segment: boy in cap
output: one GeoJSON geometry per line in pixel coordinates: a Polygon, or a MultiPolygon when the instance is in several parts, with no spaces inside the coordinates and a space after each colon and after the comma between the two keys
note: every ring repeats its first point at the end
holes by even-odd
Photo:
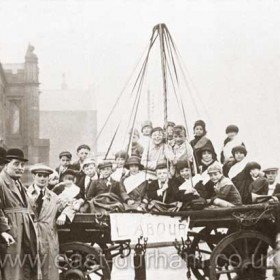
{"type": "Polygon", "coordinates": [[[83,194],[80,188],[76,184],[78,173],[76,170],[71,169],[67,169],[64,173],[62,179],[63,180],[61,183],[54,187],[53,192],[58,195],[60,203],[64,206],[62,206],[63,209],[60,215],[57,219],[57,225],[64,225],[67,219],[71,222],[73,221],[76,212],[78,212],[84,203],[83,194]]]}
{"type": "Polygon", "coordinates": [[[115,154],[115,159],[116,167],[114,171],[111,176],[115,181],[120,182],[121,178],[127,174],[128,172],[128,171],[125,167],[125,163],[128,158],[128,155],[126,151],[121,151],[123,150],[119,151],[115,154]]]}
{"type": "Polygon", "coordinates": [[[268,186],[268,195],[270,196],[274,196],[278,198],[279,201],[280,199],[280,184],[276,182],[278,181],[276,179],[278,175],[278,170],[280,169],[276,167],[272,167],[264,170],[263,171],[267,180],[269,185],[268,186]]]}
{"type": "Polygon", "coordinates": [[[41,260],[42,279],[47,280],[52,279],[59,280],[59,273],[56,265],[56,259],[59,253],[59,249],[58,234],[56,224],[57,213],[60,211],[58,195],[48,189],[49,177],[53,172],[51,168],[42,164],[37,164],[32,166],[30,170],[33,175],[33,184],[29,186],[27,193],[32,202],[33,202],[34,212],[37,218],[35,223],[40,239],[39,255],[41,260]]]}
{"type": "Polygon", "coordinates": [[[245,145],[238,135],[239,131],[239,128],[235,125],[228,125],[226,129],[227,138],[224,141],[224,145],[223,149],[221,153],[221,162],[222,164],[226,164],[228,162],[233,161],[232,149],[237,146],[244,146],[245,148],[245,145]]]}
{"type": "Polygon", "coordinates": [[[214,190],[215,194],[209,199],[207,199],[207,203],[211,205],[213,205],[221,207],[231,207],[233,206],[242,204],[241,198],[240,194],[237,189],[234,185],[231,180],[223,176],[222,170],[222,166],[217,162],[208,167],[208,171],[207,171],[210,177],[210,179],[214,184],[214,190]]]}
{"type": "Polygon", "coordinates": [[[119,184],[119,183],[112,179],[111,177],[113,165],[112,162],[108,161],[104,161],[98,165],[98,167],[100,174],[100,178],[97,180],[93,181],[90,185],[87,193],[88,199],[89,200],[96,197],[98,195],[108,193],[113,193],[119,197],[121,199],[119,184]]]}
{"type": "Polygon", "coordinates": [[[144,121],[141,126],[141,131],[142,135],[139,141],[139,144],[144,148],[149,146],[151,139],[151,134],[153,127],[152,122],[148,120],[146,121],[144,121]]]}
{"type": "Polygon", "coordinates": [[[206,125],[204,121],[203,120],[199,120],[197,121],[196,121],[193,128],[194,132],[194,138],[190,143],[193,149],[193,151],[195,158],[197,166],[199,166],[201,163],[202,157],[201,159],[202,154],[201,153],[201,149],[206,146],[210,147],[212,152],[213,152],[215,159],[216,157],[216,155],[214,147],[211,141],[211,140],[206,137],[207,132],[206,129],[206,125]]]}
{"type": "Polygon", "coordinates": [[[171,146],[172,147],[173,147],[175,143],[174,141],[174,137],[173,133],[175,125],[175,123],[171,121],[168,121],[164,126],[164,131],[166,135],[167,144],[171,146]]]}
{"type": "Polygon", "coordinates": [[[79,171],[83,170],[82,169],[82,164],[85,159],[89,156],[91,150],[89,146],[85,144],[81,144],[83,145],[78,146],[77,151],[78,161],[74,162],[72,166],[73,169],[79,171]]]}
{"type": "Polygon", "coordinates": [[[173,162],[174,160],[174,154],[171,147],[164,143],[164,133],[162,128],[160,127],[154,127],[152,131],[152,136],[151,134],[152,141],[149,146],[150,147],[145,147],[145,149],[142,156],[141,163],[144,167],[144,168],[149,170],[154,171],[156,170],[157,162],[163,160],[168,160],[169,162],[173,162]]]}
{"type": "Polygon", "coordinates": [[[37,256],[37,250],[38,238],[32,216],[33,215],[32,206],[29,199],[27,197],[26,190],[20,180],[24,172],[25,163],[29,160],[25,159],[23,151],[16,148],[14,148],[7,151],[5,159],[5,166],[0,175],[0,237],[5,242],[2,243],[0,248],[2,257],[8,257],[6,263],[1,267],[3,279],[11,279],[15,280],[32,279],[37,276],[39,271],[37,266],[30,262],[35,260],[37,256]],[[5,249],[1,246],[5,244],[5,249]],[[27,258],[28,261],[22,261],[27,258]]]}
{"type": "Polygon", "coordinates": [[[83,175],[77,183],[78,186],[80,187],[82,195],[84,199],[87,199],[88,195],[87,196],[90,184],[95,180],[98,180],[98,176],[96,170],[96,163],[94,159],[86,158],[88,159],[85,159],[82,165],[82,170],[84,175],[83,175]]]}
{"type": "Polygon", "coordinates": [[[138,130],[136,129],[132,130],[134,131],[130,131],[130,135],[131,134],[133,133],[131,141],[131,155],[137,156],[141,158],[142,155],[144,150],[143,146],[139,143],[139,141],[140,135],[138,130]]]}
{"type": "Polygon", "coordinates": [[[196,167],[193,156],[193,150],[191,146],[187,141],[186,135],[186,131],[185,127],[181,125],[178,125],[174,127],[173,137],[174,137],[175,144],[173,147],[174,157],[174,161],[172,162],[176,165],[178,160],[186,160],[193,163],[196,171],[196,167]]]}
{"type": "Polygon", "coordinates": [[[163,160],[158,161],[156,167],[156,172],[157,180],[154,180],[150,182],[149,183],[147,191],[147,195],[150,200],[154,200],[158,201],[169,204],[167,203],[177,202],[176,193],[174,190],[174,185],[175,187],[174,181],[169,179],[169,173],[167,163],[167,161],[163,159],[163,160]]]}
{"type": "Polygon", "coordinates": [[[59,166],[54,170],[58,173],[59,177],[59,182],[62,182],[63,173],[65,172],[71,163],[72,155],[71,153],[67,151],[64,151],[59,154],[59,166]]]}
{"type": "Polygon", "coordinates": [[[120,191],[123,201],[130,206],[139,210],[145,210],[148,202],[146,192],[146,176],[144,172],[140,171],[143,170],[143,165],[141,165],[141,159],[135,156],[131,156],[127,161],[125,165],[129,172],[126,176],[121,179],[120,184],[120,191]]]}

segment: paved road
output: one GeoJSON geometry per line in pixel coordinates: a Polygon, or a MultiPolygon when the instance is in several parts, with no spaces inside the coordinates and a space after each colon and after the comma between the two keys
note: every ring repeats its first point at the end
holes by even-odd
{"type": "MultiPolygon", "coordinates": [[[[186,280],[186,267],[185,263],[178,255],[174,247],[164,247],[166,248],[152,249],[148,249],[146,253],[147,280],[153,280],[157,279],[162,280],[168,280],[172,279],[177,280],[186,280]]],[[[127,259],[123,259],[119,258],[115,259],[112,274],[112,280],[134,280],[133,256],[133,252],[127,259]]]]}

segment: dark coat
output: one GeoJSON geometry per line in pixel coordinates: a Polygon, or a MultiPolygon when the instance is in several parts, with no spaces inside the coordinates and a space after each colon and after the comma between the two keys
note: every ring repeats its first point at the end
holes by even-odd
{"type": "Polygon", "coordinates": [[[279,199],[277,200],[280,200],[280,184],[278,184],[280,183],[276,184],[275,189],[273,193],[273,196],[275,196],[279,199]]]}
{"type": "Polygon", "coordinates": [[[147,192],[148,198],[151,200],[155,200],[166,203],[170,203],[178,201],[177,199],[178,185],[175,180],[169,180],[168,183],[168,187],[166,191],[165,201],[163,201],[163,196],[158,196],[157,192],[160,188],[159,185],[158,180],[154,180],[149,182],[147,192]]]}
{"type": "Polygon", "coordinates": [[[119,182],[117,182],[110,178],[110,185],[106,186],[106,181],[103,179],[94,180],[88,188],[87,195],[87,199],[90,200],[100,194],[110,193],[114,193],[115,194],[121,199],[122,197],[120,189],[119,182]]]}
{"type": "Polygon", "coordinates": [[[127,200],[133,200],[136,202],[140,202],[144,199],[147,199],[147,194],[146,192],[148,183],[146,181],[141,184],[128,194],[126,191],[126,189],[124,183],[125,179],[129,177],[131,175],[126,175],[128,176],[123,177],[120,182],[119,184],[120,188],[120,192],[123,200],[125,202],[127,202],[127,200]]]}

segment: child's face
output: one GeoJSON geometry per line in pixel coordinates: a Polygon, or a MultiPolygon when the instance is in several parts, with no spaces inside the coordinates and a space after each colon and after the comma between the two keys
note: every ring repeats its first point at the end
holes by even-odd
{"type": "Polygon", "coordinates": [[[266,172],[266,176],[269,183],[269,184],[273,184],[275,181],[278,174],[278,172],[276,171],[268,171],[270,172],[266,172]]]}
{"type": "Polygon", "coordinates": [[[174,127],[172,126],[168,126],[167,129],[167,134],[169,135],[173,135],[174,127]]]}
{"type": "Polygon", "coordinates": [[[62,156],[60,159],[60,165],[64,167],[68,167],[69,166],[71,162],[70,158],[66,156],[62,156]]]}
{"type": "Polygon", "coordinates": [[[100,168],[100,173],[104,179],[107,179],[112,173],[112,167],[106,167],[101,169],[100,168]]]}
{"type": "Polygon", "coordinates": [[[139,166],[134,164],[129,166],[130,174],[135,175],[139,173],[139,166]]]}
{"type": "Polygon", "coordinates": [[[232,140],[233,139],[234,139],[237,134],[236,132],[231,132],[227,133],[228,138],[232,140]]]}
{"type": "Polygon", "coordinates": [[[73,182],[74,184],[76,180],[75,176],[74,176],[70,174],[66,174],[63,178],[63,182],[66,183],[64,184],[68,186],[73,184],[73,182]]]}
{"type": "Polygon", "coordinates": [[[202,126],[196,126],[194,129],[194,134],[197,136],[202,136],[204,134],[204,130],[202,126]]]}
{"type": "Polygon", "coordinates": [[[209,173],[210,179],[214,184],[216,183],[222,178],[223,174],[220,172],[211,172],[213,173],[209,173]]]}
{"type": "Polygon", "coordinates": [[[155,131],[152,135],[152,140],[155,145],[160,145],[162,143],[163,139],[163,132],[161,131],[155,131]]]}
{"type": "Polygon", "coordinates": [[[38,187],[43,188],[47,186],[48,184],[49,179],[49,175],[44,173],[38,173],[33,175],[34,182],[38,187]]]}
{"type": "Polygon", "coordinates": [[[236,153],[235,151],[234,157],[237,162],[238,162],[242,161],[245,157],[245,154],[238,151],[236,153]]]}
{"type": "Polygon", "coordinates": [[[157,169],[156,171],[157,179],[161,182],[166,182],[168,178],[168,169],[166,168],[162,168],[164,169],[157,169]]]}
{"type": "Polygon", "coordinates": [[[79,160],[83,162],[88,156],[90,152],[88,149],[83,148],[77,152],[77,157],[78,155],[79,160]]]}
{"type": "Polygon", "coordinates": [[[260,173],[260,170],[256,168],[254,170],[253,168],[250,172],[250,175],[254,178],[258,178],[260,173]]]}
{"type": "Polygon", "coordinates": [[[134,134],[132,138],[132,143],[136,144],[137,143],[139,139],[138,135],[134,134]]]}
{"type": "Polygon", "coordinates": [[[84,172],[87,176],[92,177],[96,174],[96,169],[95,164],[91,163],[93,164],[90,164],[86,165],[83,169],[84,172]]]}
{"type": "Polygon", "coordinates": [[[203,151],[202,154],[202,158],[203,160],[208,162],[213,160],[213,156],[211,152],[209,151],[203,151]]]}
{"type": "Polygon", "coordinates": [[[152,127],[151,126],[147,126],[145,127],[144,127],[142,132],[143,134],[143,135],[147,136],[151,135],[152,127]]]}
{"type": "Polygon", "coordinates": [[[174,134],[174,138],[175,144],[179,145],[183,144],[186,140],[186,136],[184,132],[182,130],[182,132],[174,134]]]}
{"type": "Polygon", "coordinates": [[[126,160],[124,158],[120,157],[116,158],[117,169],[118,168],[123,168],[126,160]]]}
{"type": "Polygon", "coordinates": [[[180,171],[180,175],[184,180],[185,178],[185,180],[190,178],[191,173],[190,169],[186,167],[186,168],[181,169],[180,171]]]}

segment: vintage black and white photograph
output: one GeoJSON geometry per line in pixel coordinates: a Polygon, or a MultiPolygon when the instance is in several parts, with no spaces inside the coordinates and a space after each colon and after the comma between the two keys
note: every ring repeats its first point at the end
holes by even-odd
{"type": "Polygon", "coordinates": [[[280,0],[23,0],[0,0],[0,280],[197,280],[280,280],[280,125],[280,0]]]}

